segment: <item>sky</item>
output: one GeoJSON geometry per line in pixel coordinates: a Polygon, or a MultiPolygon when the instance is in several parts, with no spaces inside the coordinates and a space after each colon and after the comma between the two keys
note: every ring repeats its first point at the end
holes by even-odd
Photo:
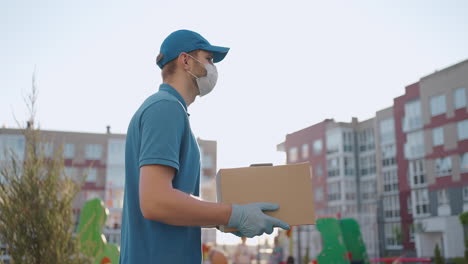
{"type": "Polygon", "coordinates": [[[168,34],[179,29],[189,29],[199,32],[213,44],[232,48],[225,59],[217,64],[219,79],[213,92],[202,98],[198,98],[189,108],[192,130],[197,137],[208,140],[216,140],[218,145],[218,168],[241,167],[264,162],[284,164],[285,154],[276,151],[276,145],[284,141],[286,135],[329,118],[349,122],[353,116],[363,121],[373,117],[376,111],[392,106],[394,98],[404,94],[404,87],[418,81],[422,77],[468,58],[468,2],[451,0],[437,1],[407,0],[379,1],[317,1],[311,0],[271,1],[220,1],[210,0],[190,1],[186,0],[162,1],[44,1],[0,0],[0,125],[16,128],[15,118],[23,122],[28,118],[24,98],[30,93],[32,74],[36,74],[36,82],[39,93],[37,118],[42,129],[104,133],[109,124],[113,133],[125,133],[130,119],[143,100],[157,91],[161,82],[160,69],[154,64],[161,43],[168,34]]]}

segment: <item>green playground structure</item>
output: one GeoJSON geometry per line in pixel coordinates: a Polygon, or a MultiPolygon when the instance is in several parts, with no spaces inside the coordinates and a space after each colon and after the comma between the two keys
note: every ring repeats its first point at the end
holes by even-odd
{"type": "Polygon", "coordinates": [[[316,221],[317,230],[321,233],[323,246],[323,249],[317,257],[318,264],[370,264],[369,260],[364,242],[363,241],[359,225],[356,220],[352,219],[321,218],[316,221]]]}
{"type": "Polygon", "coordinates": [[[107,210],[100,199],[92,199],[85,203],[81,212],[77,234],[78,232],[80,246],[83,254],[94,259],[93,264],[117,264],[119,261],[119,248],[113,244],[107,244],[105,237],[102,233],[108,214],[107,210]]]}

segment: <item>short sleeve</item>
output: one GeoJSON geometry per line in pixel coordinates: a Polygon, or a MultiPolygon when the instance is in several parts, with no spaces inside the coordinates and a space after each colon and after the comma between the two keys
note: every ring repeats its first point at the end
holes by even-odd
{"type": "Polygon", "coordinates": [[[169,166],[179,170],[179,157],[181,145],[185,127],[185,112],[179,102],[164,100],[154,103],[147,108],[142,114],[140,122],[141,141],[140,150],[139,166],[158,164],[169,166]]]}

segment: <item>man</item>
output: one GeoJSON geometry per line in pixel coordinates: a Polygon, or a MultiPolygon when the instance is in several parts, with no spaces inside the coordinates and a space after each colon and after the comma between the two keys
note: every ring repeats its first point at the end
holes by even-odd
{"type": "Polygon", "coordinates": [[[200,164],[200,156],[198,144],[191,130],[187,108],[194,101],[196,96],[204,96],[214,88],[217,80],[217,72],[214,63],[222,61],[230,49],[212,45],[198,33],[187,30],[179,30],[169,35],[162,43],[156,64],[162,69],[163,84],[160,85],[159,91],[146,99],[131,119],[127,132],[125,162],[126,166],[124,208],[123,207],[120,263],[130,264],[139,263],[201,263],[201,227],[224,225],[238,229],[235,235],[251,237],[272,232],[274,227],[289,229],[287,224],[263,213],[263,210],[278,210],[278,205],[267,203],[259,203],[243,205],[210,203],[199,200],[200,164]]]}

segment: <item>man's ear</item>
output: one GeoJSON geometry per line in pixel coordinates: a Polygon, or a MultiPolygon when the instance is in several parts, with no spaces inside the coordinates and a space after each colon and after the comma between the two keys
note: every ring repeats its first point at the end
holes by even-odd
{"type": "Polygon", "coordinates": [[[188,57],[189,57],[187,53],[181,52],[183,53],[179,54],[178,59],[178,64],[182,66],[184,70],[190,70],[190,65],[188,63],[188,57]]]}

